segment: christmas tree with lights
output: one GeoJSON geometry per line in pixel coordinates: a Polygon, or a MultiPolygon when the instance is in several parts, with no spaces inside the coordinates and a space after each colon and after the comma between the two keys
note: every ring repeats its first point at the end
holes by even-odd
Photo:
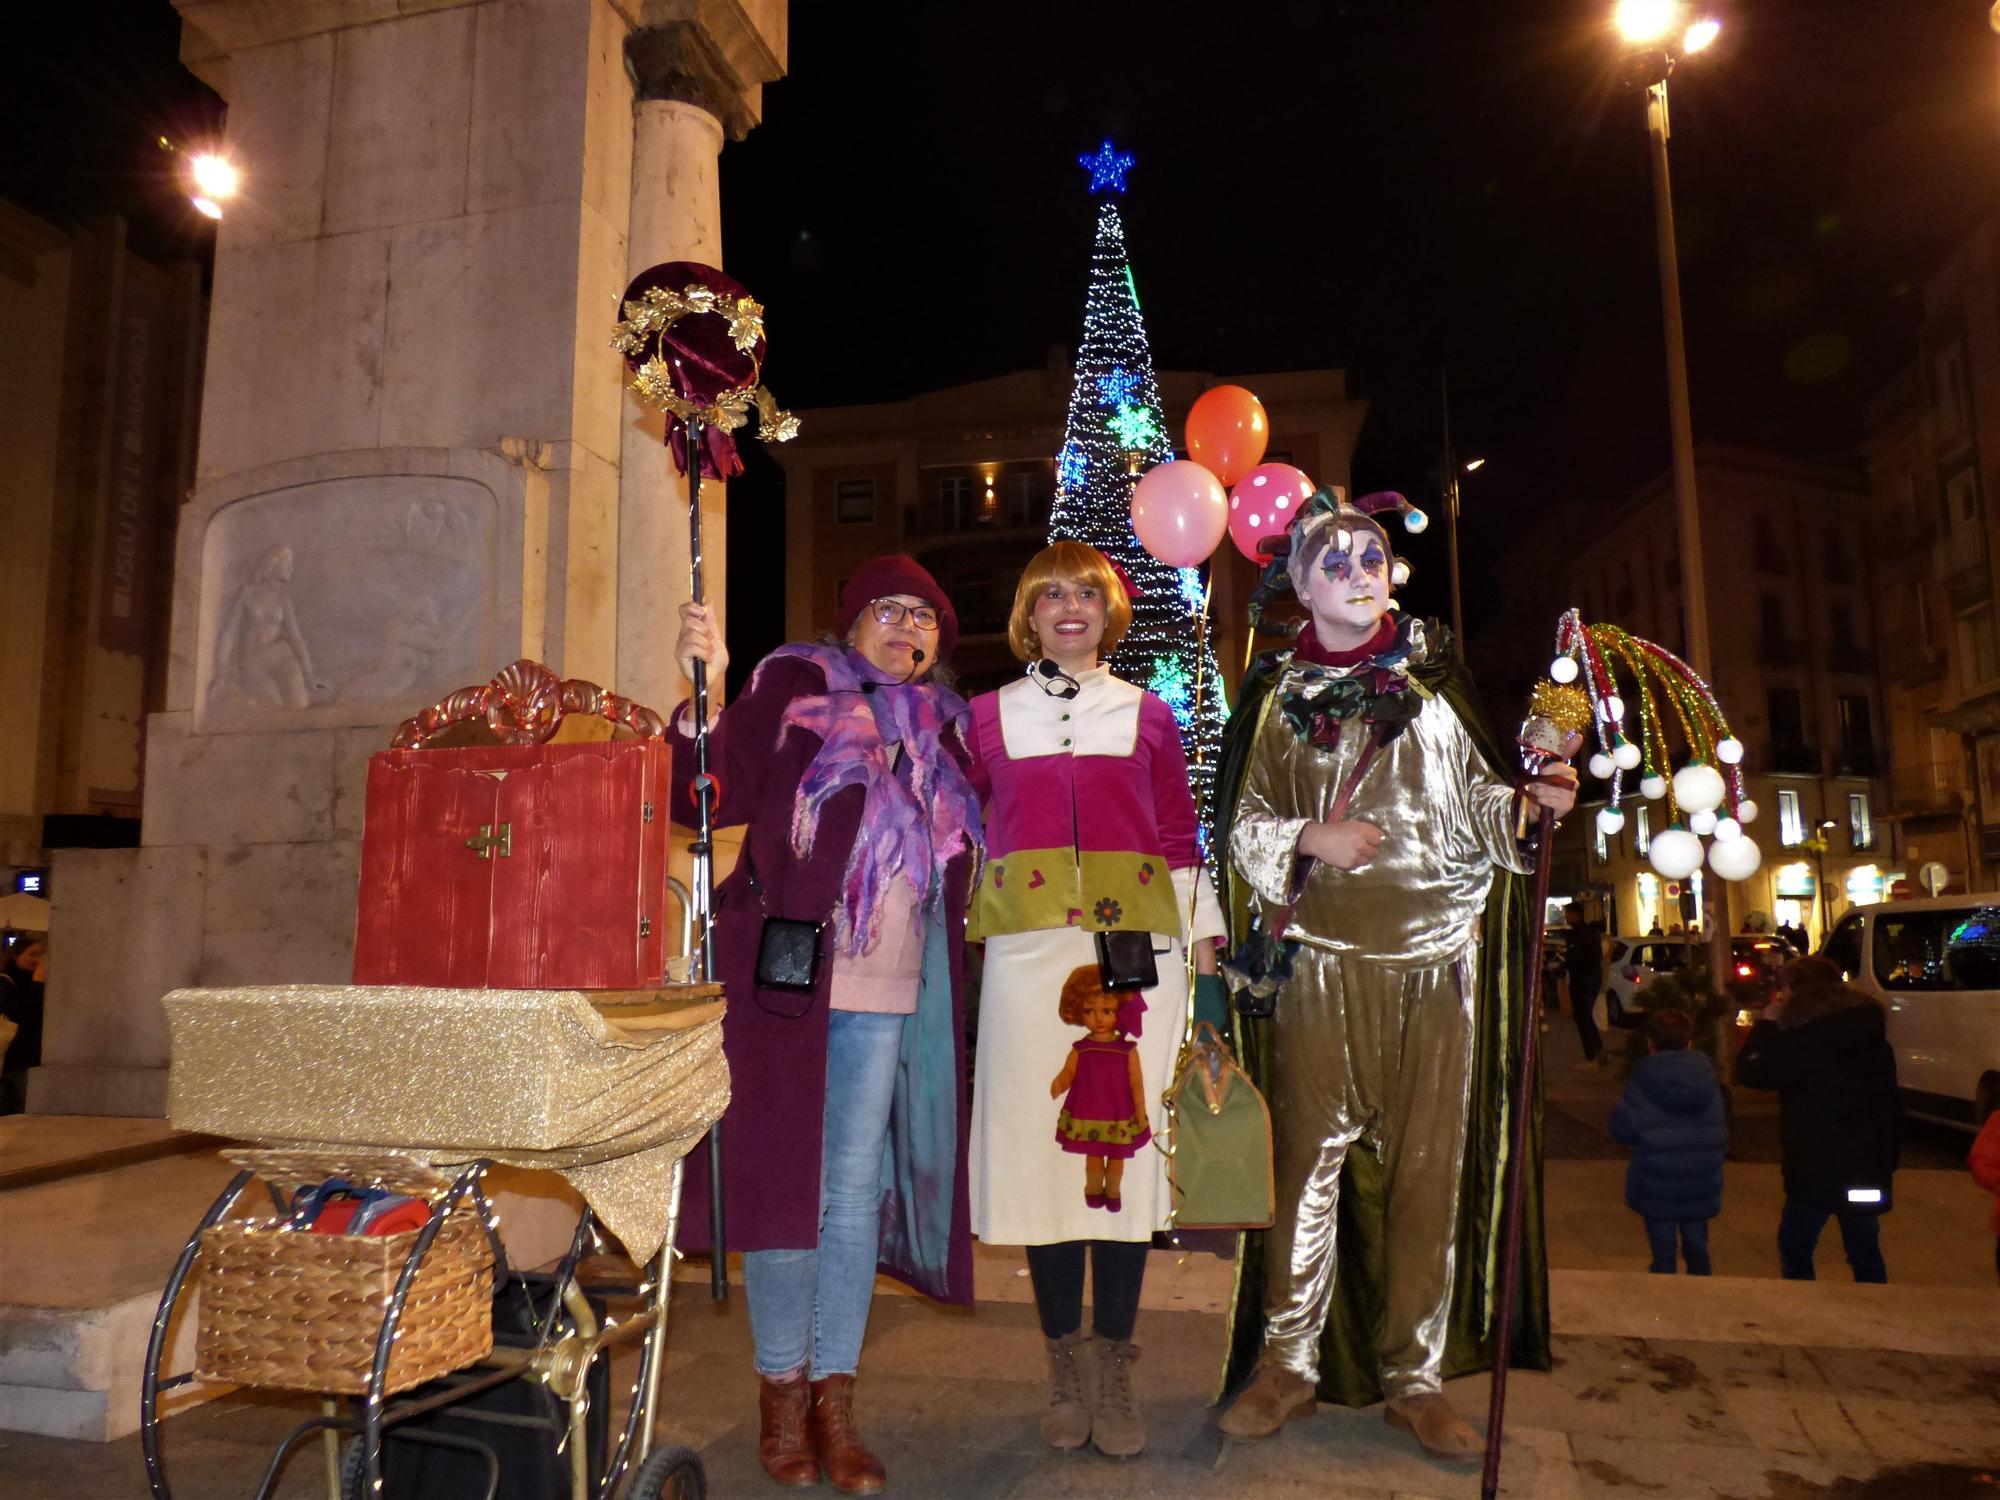
{"type": "Polygon", "coordinates": [[[1109,662],[1115,674],[1156,694],[1170,706],[1180,727],[1205,840],[1214,771],[1227,709],[1215,656],[1202,623],[1205,568],[1172,568],[1147,552],[1134,534],[1130,517],[1132,489],[1148,468],[1174,460],[1118,209],[1111,195],[1121,192],[1133,159],[1106,142],[1098,152],[1079,157],[1100,200],[1080,344],[1063,445],[1057,458],[1057,490],[1049,538],[1079,540],[1100,550],[1122,567],[1135,589],[1132,624],[1109,662]]]}

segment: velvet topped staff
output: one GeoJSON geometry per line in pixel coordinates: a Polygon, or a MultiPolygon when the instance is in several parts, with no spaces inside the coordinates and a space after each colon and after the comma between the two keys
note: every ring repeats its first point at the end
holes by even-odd
{"type": "MultiPolygon", "coordinates": [[[[1550,888],[1556,818],[1545,814],[1537,824],[1526,970],[1527,997],[1507,1159],[1487,1435],[1482,1474],[1482,1500],[1493,1500],[1497,1490],[1507,1378],[1512,1355],[1514,1311],[1519,1287],[1522,1213],[1530,1161],[1530,1114],[1540,1034],[1547,901],[1550,888]]],[[[1581,747],[1592,717],[1591,703],[1581,689],[1543,681],[1533,692],[1530,712],[1517,737],[1525,768],[1532,777],[1558,762],[1567,763],[1581,747]]]]}
{"type": "MultiPolygon", "coordinates": [[[[699,485],[703,477],[726,479],[743,471],[734,436],[756,412],[759,438],[782,443],[798,435],[798,418],[782,411],[760,381],[766,346],[762,307],[741,284],[715,268],[695,262],[669,262],[651,267],[633,280],[620,300],[622,315],[611,341],[633,373],[632,390],[666,415],[666,439],[677,469],[687,477],[692,602],[705,602],[699,485]]],[[[708,687],[705,661],[695,660],[692,677],[698,826],[694,844],[693,923],[699,944],[699,978],[713,983],[713,824],[717,787],[708,767],[708,687]]],[[[713,1300],[726,1301],[727,1287],[723,1211],[721,1126],[719,1121],[709,1130],[713,1300]]]]}

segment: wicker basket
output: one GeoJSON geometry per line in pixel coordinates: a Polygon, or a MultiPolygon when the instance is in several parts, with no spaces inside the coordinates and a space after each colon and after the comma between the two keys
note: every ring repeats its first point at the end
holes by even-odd
{"type": "MultiPolygon", "coordinates": [[[[366,1392],[379,1331],[398,1278],[420,1231],[378,1237],[329,1235],[284,1229],[278,1219],[228,1220],[201,1232],[197,1375],[234,1384],[350,1394],[366,1392]]],[[[471,1204],[465,1202],[449,1215],[418,1270],[402,1309],[383,1393],[395,1394],[476,1362],[491,1352],[491,1246],[471,1204]]],[[[288,1193],[301,1184],[339,1175],[436,1200],[451,1179],[409,1158],[266,1151],[227,1153],[288,1193]]]]}

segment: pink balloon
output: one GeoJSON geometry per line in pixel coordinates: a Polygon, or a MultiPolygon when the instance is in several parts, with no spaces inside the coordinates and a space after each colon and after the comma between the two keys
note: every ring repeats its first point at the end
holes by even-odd
{"type": "Polygon", "coordinates": [[[1154,558],[1172,567],[1192,567],[1206,560],[1218,546],[1228,526],[1227,498],[1220,482],[1209,470],[1190,460],[1163,462],[1146,473],[1135,486],[1131,509],[1132,524],[1139,541],[1154,558]]]}
{"type": "Polygon", "coordinates": [[[1281,534],[1315,491],[1314,483],[1304,472],[1288,464],[1275,462],[1260,464],[1244,475],[1229,493],[1228,531],[1237,548],[1255,563],[1268,563],[1269,557],[1258,554],[1258,542],[1267,537],[1281,534]]]}

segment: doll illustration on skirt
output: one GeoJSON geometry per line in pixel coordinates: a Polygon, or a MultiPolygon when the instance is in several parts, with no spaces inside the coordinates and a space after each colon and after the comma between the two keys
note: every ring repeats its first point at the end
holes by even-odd
{"type": "Polygon", "coordinates": [[[1065,1097],[1056,1125],[1056,1140],[1064,1151],[1085,1156],[1085,1204],[1119,1213],[1124,1163],[1150,1140],[1142,1066],[1136,1043],[1127,1034],[1132,1017],[1121,1013],[1121,998],[1104,990],[1098,965],[1092,964],[1074,969],[1060,990],[1059,1017],[1065,1025],[1085,1027],[1087,1035],[1074,1043],[1063,1068],[1051,1084],[1051,1097],[1065,1097]]]}

